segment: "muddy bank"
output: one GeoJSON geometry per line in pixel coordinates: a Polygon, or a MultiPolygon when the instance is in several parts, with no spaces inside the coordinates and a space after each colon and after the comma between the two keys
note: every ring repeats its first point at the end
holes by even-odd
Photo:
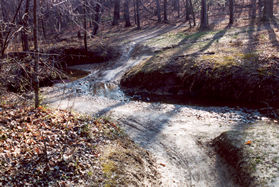
{"type": "Polygon", "coordinates": [[[278,168],[279,164],[278,145],[277,143],[279,139],[278,134],[279,130],[278,128],[278,124],[266,123],[256,123],[251,125],[245,129],[241,131],[230,131],[222,133],[221,135],[213,140],[213,145],[219,154],[235,171],[236,177],[235,177],[238,183],[244,186],[278,186],[279,182],[278,168]]]}
{"type": "Polygon", "coordinates": [[[222,103],[253,107],[264,106],[268,106],[279,107],[279,76],[279,59],[275,57],[268,57],[270,58],[261,57],[256,54],[239,54],[236,56],[223,56],[216,59],[214,54],[200,55],[196,57],[191,57],[183,55],[166,58],[163,55],[159,54],[143,62],[126,73],[121,81],[122,88],[130,95],[139,95],[150,99],[167,98],[172,98],[174,102],[186,103],[190,100],[195,101],[205,101],[209,104],[214,104],[222,103]]]}
{"type": "Polygon", "coordinates": [[[115,60],[121,56],[121,51],[119,47],[110,45],[105,45],[105,46],[96,44],[98,45],[91,47],[89,47],[88,51],[85,51],[84,47],[80,46],[75,47],[71,46],[69,47],[65,46],[51,49],[47,53],[54,54],[58,54],[53,56],[53,58],[57,61],[64,67],[75,65],[78,65],[92,63],[100,63],[105,62],[111,60],[115,60]]]}
{"type": "MultiPolygon", "coordinates": [[[[34,70],[33,69],[34,64],[32,56],[26,56],[24,57],[15,57],[11,58],[11,57],[3,59],[2,60],[3,63],[0,68],[0,87],[5,90],[12,92],[18,93],[27,92],[33,87],[32,82],[34,70]]],[[[53,85],[55,83],[60,80],[67,79],[68,77],[62,69],[59,69],[51,65],[47,59],[42,59],[39,63],[39,75],[40,87],[53,85]]]]}
{"type": "MultiPolygon", "coordinates": [[[[5,59],[4,62],[0,68],[0,85],[2,92],[5,90],[10,92],[19,93],[29,92],[33,87],[32,83],[33,75],[33,59],[29,56],[25,57],[18,58],[20,57],[9,58],[5,59]]],[[[51,65],[47,59],[41,59],[41,61],[39,64],[39,87],[51,86],[57,83],[73,81],[88,75],[89,72],[67,68],[68,69],[60,68],[51,65]]]]}

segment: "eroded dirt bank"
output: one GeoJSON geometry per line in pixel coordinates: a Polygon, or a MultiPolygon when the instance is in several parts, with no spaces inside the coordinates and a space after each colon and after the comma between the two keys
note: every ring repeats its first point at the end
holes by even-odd
{"type": "MultiPolygon", "coordinates": [[[[140,43],[157,36],[163,34],[162,29],[155,29],[144,33],[141,33],[127,41],[128,45],[124,48],[124,54],[119,61],[110,62],[106,65],[94,64],[75,67],[82,69],[90,70],[91,74],[84,78],[64,85],[58,84],[51,88],[46,88],[44,91],[45,102],[53,107],[77,111],[83,113],[95,116],[105,115],[117,121],[132,139],[143,147],[155,155],[160,166],[159,170],[162,176],[162,181],[164,186],[237,186],[234,181],[235,175],[231,175],[223,163],[208,144],[215,138],[225,131],[234,130],[240,130],[246,127],[253,122],[264,122],[269,120],[255,110],[251,110],[239,108],[219,107],[202,107],[185,105],[167,104],[158,102],[152,103],[129,100],[119,88],[119,83],[121,78],[128,69],[151,57],[150,54],[142,55],[132,58],[133,48],[140,43]]],[[[170,31],[166,28],[165,32],[170,31]]]]}
{"type": "Polygon", "coordinates": [[[279,71],[279,62],[278,49],[274,44],[277,40],[265,37],[277,27],[272,25],[268,27],[264,24],[260,24],[260,26],[256,31],[254,27],[232,28],[226,28],[222,30],[214,31],[196,32],[192,33],[180,31],[165,34],[156,37],[143,43],[146,48],[151,48],[156,54],[130,69],[122,78],[121,85],[125,92],[131,95],[140,95],[144,97],[148,97],[155,100],[159,97],[169,100],[175,98],[178,103],[187,103],[188,98],[199,100],[213,101],[212,103],[219,101],[236,104],[244,106],[259,107],[279,107],[279,81],[278,77],[279,71]]]}
{"type": "MultiPolygon", "coordinates": [[[[230,101],[231,103],[249,106],[250,105],[265,107],[270,106],[279,107],[279,102],[278,96],[279,94],[279,80],[277,76],[279,73],[279,59],[275,58],[263,59],[260,63],[258,57],[247,57],[246,62],[241,63],[252,63],[248,65],[232,65],[219,66],[207,60],[197,61],[185,56],[178,56],[171,59],[167,59],[161,56],[156,56],[148,60],[143,62],[125,74],[121,81],[121,85],[130,95],[150,95],[152,99],[157,96],[163,97],[176,98],[180,102],[184,102],[190,97],[199,100],[218,101],[230,101]]],[[[242,56],[248,56],[246,53],[242,56]]]]}

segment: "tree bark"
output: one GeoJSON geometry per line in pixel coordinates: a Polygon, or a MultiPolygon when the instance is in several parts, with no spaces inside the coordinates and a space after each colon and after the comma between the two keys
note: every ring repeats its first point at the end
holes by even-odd
{"type": "Polygon", "coordinates": [[[206,0],[201,0],[201,23],[200,28],[201,30],[205,30],[209,28],[208,19],[208,15],[207,11],[206,0]]]}
{"type": "Polygon", "coordinates": [[[180,17],[180,0],[178,0],[176,1],[177,5],[177,14],[179,15],[177,15],[179,19],[180,17]]]}
{"type": "Polygon", "coordinates": [[[156,10],[159,24],[161,21],[161,13],[160,0],[156,0],[156,4],[157,10],[156,10]]]}
{"type": "Polygon", "coordinates": [[[259,3],[259,8],[258,6],[259,10],[259,15],[262,16],[262,9],[264,5],[264,1],[263,3],[264,0],[259,0],[258,5],[259,3]]]}
{"type": "Polygon", "coordinates": [[[134,19],[136,26],[137,24],[137,18],[136,5],[136,0],[133,0],[134,12],[134,19]]]}
{"type": "Polygon", "coordinates": [[[234,22],[234,0],[229,0],[229,6],[230,18],[229,23],[231,26],[234,22]]]}
{"type": "Polygon", "coordinates": [[[124,5],[124,13],[125,23],[125,27],[130,27],[131,26],[130,17],[129,4],[130,0],[125,0],[124,5]]]}
{"type": "Polygon", "coordinates": [[[42,31],[45,41],[47,39],[47,35],[46,30],[45,23],[43,18],[41,18],[41,23],[42,31]]]}
{"type": "Polygon", "coordinates": [[[185,13],[186,17],[185,20],[186,22],[190,20],[190,5],[189,0],[186,0],[185,8],[186,14],[185,13]]]}
{"type": "Polygon", "coordinates": [[[255,19],[256,18],[256,14],[257,6],[255,5],[257,5],[255,1],[256,0],[251,0],[251,15],[250,15],[252,19],[255,19]]]}
{"type": "Polygon", "coordinates": [[[84,47],[86,54],[88,50],[87,39],[87,0],[84,0],[83,10],[84,14],[83,18],[84,34],[84,47]]]}
{"type": "Polygon", "coordinates": [[[120,14],[120,0],[114,0],[114,15],[112,25],[114,26],[119,24],[120,14]]]}
{"type": "Polygon", "coordinates": [[[192,1],[193,0],[189,0],[190,9],[192,16],[194,24],[195,27],[196,25],[196,20],[194,11],[192,1]]]}
{"type": "Polygon", "coordinates": [[[270,20],[273,16],[273,0],[264,0],[264,7],[263,16],[263,20],[266,21],[270,20]]]}
{"type": "Polygon", "coordinates": [[[37,0],[34,0],[33,5],[33,19],[34,29],[33,33],[34,37],[34,45],[35,59],[34,68],[33,81],[34,85],[35,99],[35,108],[38,108],[40,104],[39,101],[39,87],[38,70],[39,62],[38,45],[38,28],[37,11],[37,0]]]}
{"type": "Polygon", "coordinates": [[[97,34],[98,32],[100,19],[101,15],[100,16],[101,12],[101,7],[100,2],[96,2],[95,6],[94,7],[95,11],[95,15],[93,21],[93,30],[92,34],[93,36],[97,34]]]}
{"type": "Polygon", "coordinates": [[[174,10],[177,10],[177,0],[172,0],[172,5],[174,10]]]}
{"type": "Polygon", "coordinates": [[[139,6],[140,2],[139,1],[141,0],[136,0],[136,5],[137,19],[137,29],[141,29],[140,21],[140,17],[139,6]]]}
{"type": "Polygon", "coordinates": [[[168,22],[167,13],[167,0],[164,0],[164,22],[167,23],[168,22]]]}
{"type": "Polygon", "coordinates": [[[23,30],[21,31],[21,35],[22,45],[23,51],[29,51],[29,45],[27,32],[28,22],[29,14],[30,0],[26,0],[25,10],[24,15],[22,20],[23,30]]]}

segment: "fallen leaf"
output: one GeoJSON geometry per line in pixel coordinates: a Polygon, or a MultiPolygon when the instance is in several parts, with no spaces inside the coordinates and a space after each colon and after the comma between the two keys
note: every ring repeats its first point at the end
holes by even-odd
{"type": "Polygon", "coordinates": [[[251,142],[250,140],[246,142],[245,145],[251,145],[252,141],[251,142]]]}
{"type": "Polygon", "coordinates": [[[161,166],[166,167],[166,165],[162,163],[160,163],[161,166]]]}

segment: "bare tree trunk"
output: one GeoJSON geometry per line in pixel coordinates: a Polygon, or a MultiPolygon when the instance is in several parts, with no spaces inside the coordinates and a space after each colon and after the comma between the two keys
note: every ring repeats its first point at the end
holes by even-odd
{"type": "Polygon", "coordinates": [[[136,0],[133,0],[134,12],[134,19],[136,25],[137,23],[137,18],[136,5],[136,0]]]}
{"type": "Polygon", "coordinates": [[[93,21],[93,30],[92,34],[93,36],[97,34],[98,33],[99,25],[101,14],[101,6],[99,1],[97,2],[96,3],[94,7],[95,11],[95,15],[93,21]]]}
{"type": "Polygon", "coordinates": [[[273,0],[264,0],[264,7],[263,16],[263,20],[266,21],[270,20],[273,16],[273,0]]]}
{"type": "Polygon", "coordinates": [[[167,0],[164,0],[164,22],[167,23],[168,22],[167,13],[167,0]]]}
{"type": "Polygon", "coordinates": [[[115,26],[113,25],[118,25],[119,24],[120,14],[120,0],[114,0],[114,15],[112,25],[115,26]]]}
{"type": "MultiPolygon", "coordinates": [[[[0,34],[0,43],[1,51],[4,47],[4,41],[3,37],[2,28],[0,28],[1,29],[0,34]]],[[[2,54],[2,58],[4,55],[5,54],[2,54]]],[[[1,25],[1,27],[2,27],[2,26],[1,25]]]]}
{"type": "Polygon", "coordinates": [[[269,14],[270,18],[273,18],[273,14],[274,4],[274,0],[269,0],[270,7],[270,11],[269,14]]]}
{"type": "Polygon", "coordinates": [[[207,11],[206,0],[202,0],[201,3],[201,23],[200,28],[201,30],[205,30],[209,28],[208,21],[208,15],[207,11]]]}
{"type": "Polygon", "coordinates": [[[46,29],[44,20],[45,19],[41,18],[41,23],[43,35],[45,40],[47,39],[46,29]]]}
{"type": "Polygon", "coordinates": [[[156,10],[158,19],[158,23],[159,22],[163,21],[161,19],[161,5],[160,0],[156,0],[156,5],[157,9],[156,10]]]}
{"type": "Polygon", "coordinates": [[[38,45],[38,28],[37,11],[37,0],[34,0],[33,11],[33,19],[34,29],[33,33],[34,37],[34,48],[35,56],[34,71],[33,80],[34,84],[35,100],[35,106],[36,108],[40,105],[39,100],[39,87],[38,70],[39,62],[38,45]]]}
{"type": "MultiPolygon", "coordinates": [[[[4,37],[3,39],[4,29],[4,25],[2,24],[0,24],[0,45],[1,49],[0,47],[1,51],[2,51],[4,43],[4,37]]],[[[5,9],[4,6],[4,2],[5,1],[1,0],[1,5],[0,3],[1,7],[2,17],[3,22],[6,22],[6,17],[5,19],[6,14],[4,13],[5,9]]]]}
{"type": "Polygon", "coordinates": [[[141,0],[136,0],[136,5],[137,19],[137,29],[141,29],[140,22],[140,17],[139,6],[140,2],[139,1],[141,0]]]}
{"type": "Polygon", "coordinates": [[[30,0],[26,0],[25,10],[24,15],[22,19],[23,30],[21,31],[21,35],[22,45],[23,51],[29,51],[29,45],[27,32],[28,22],[29,14],[30,0]]]}
{"type": "Polygon", "coordinates": [[[124,13],[125,23],[125,27],[130,27],[131,26],[130,17],[129,4],[130,0],[125,0],[124,5],[124,13]]]}
{"type": "Polygon", "coordinates": [[[177,10],[178,18],[180,18],[180,0],[178,0],[176,1],[177,5],[177,10]]]}
{"type": "Polygon", "coordinates": [[[259,8],[258,6],[259,10],[259,16],[262,16],[262,11],[263,13],[262,9],[264,5],[264,1],[263,3],[264,0],[259,0],[258,5],[259,3],[259,8]]]}
{"type": "Polygon", "coordinates": [[[230,18],[229,23],[231,26],[234,22],[234,0],[229,0],[229,6],[230,18]]]}
{"type": "Polygon", "coordinates": [[[174,10],[177,10],[177,0],[172,0],[172,5],[174,10]]]}
{"type": "Polygon", "coordinates": [[[250,15],[252,19],[255,19],[256,17],[256,11],[257,9],[255,0],[251,0],[251,11],[250,15]]]}
{"type": "Polygon", "coordinates": [[[84,45],[85,50],[86,54],[88,50],[87,39],[87,0],[84,0],[84,5],[83,9],[84,13],[83,19],[84,29],[84,45]]]}
{"type": "Polygon", "coordinates": [[[196,25],[196,20],[194,11],[192,1],[193,0],[189,0],[190,9],[192,16],[194,24],[195,27],[196,25]]]}
{"type": "Polygon", "coordinates": [[[186,0],[185,8],[186,14],[185,13],[186,16],[185,21],[188,22],[186,21],[190,20],[190,4],[189,0],[186,0]]]}
{"type": "Polygon", "coordinates": [[[157,13],[158,21],[159,22],[161,22],[161,13],[160,0],[156,0],[157,13]]]}

